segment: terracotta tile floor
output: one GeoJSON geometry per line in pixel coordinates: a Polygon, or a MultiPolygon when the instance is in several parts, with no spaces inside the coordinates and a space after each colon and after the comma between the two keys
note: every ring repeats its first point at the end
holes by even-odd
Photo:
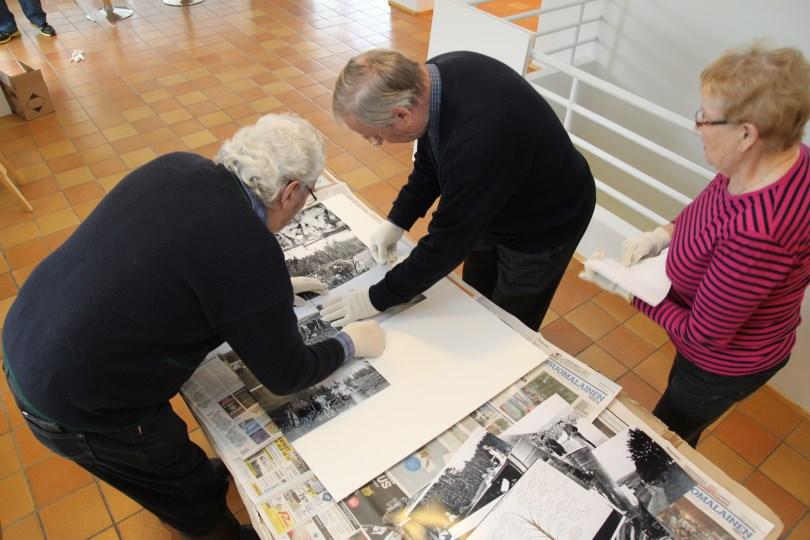
{"type": "MultiPolygon", "coordinates": [[[[222,140],[268,111],[292,111],[312,121],[327,138],[328,166],[383,214],[409,173],[410,145],[374,147],[334,122],[329,112],[331,89],[336,74],[351,54],[376,46],[393,47],[420,59],[426,55],[431,16],[414,16],[392,9],[382,0],[335,0],[300,3],[290,0],[227,1],[213,0],[188,8],[171,8],[158,1],[130,0],[137,14],[110,30],[89,22],[71,0],[45,0],[45,8],[60,36],[51,40],[38,36],[25,22],[15,1],[11,6],[24,35],[0,47],[0,69],[11,70],[18,59],[43,70],[58,112],[27,123],[12,116],[0,118],[0,150],[22,179],[21,189],[34,207],[33,215],[23,211],[5,189],[0,195],[0,325],[20,285],[41,259],[61,244],[126,172],[161,153],[188,149],[211,157],[222,140]],[[67,61],[73,49],[85,50],[87,61],[75,65],[67,61]]],[[[61,539],[133,540],[170,538],[157,520],[123,495],[44,449],[34,440],[11,401],[5,381],[0,379],[0,514],[4,540],[61,539]]],[[[769,503],[786,523],[786,538],[810,539],[810,417],[767,387],[737,407],[708,432],[699,450],[769,503]]],[[[548,339],[619,382],[640,402],[652,407],[663,387],[674,351],[665,334],[622,301],[576,279],[579,263],[573,262],[544,322],[543,333],[548,339]]],[[[537,7],[537,1],[492,3],[483,6],[500,15],[537,7]]],[[[193,439],[207,449],[203,436],[183,403],[175,398],[174,405],[187,420],[193,439]]],[[[242,503],[232,492],[229,504],[245,519],[242,503]]],[[[425,234],[424,220],[413,227],[416,235],[425,234]]]]}

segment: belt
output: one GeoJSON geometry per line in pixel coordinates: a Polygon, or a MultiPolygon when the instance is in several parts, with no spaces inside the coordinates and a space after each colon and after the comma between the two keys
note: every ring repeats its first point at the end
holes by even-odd
{"type": "Polygon", "coordinates": [[[31,414],[24,410],[21,410],[22,415],[27,421],[45,431],[50,433],[61,434],[67,433],[66,430],[57,424],[50,421],[39,418],[31,414]]]}

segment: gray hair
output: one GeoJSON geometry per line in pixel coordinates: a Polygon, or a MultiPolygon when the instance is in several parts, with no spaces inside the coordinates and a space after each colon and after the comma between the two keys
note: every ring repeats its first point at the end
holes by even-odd
{"type": "Polygon", "coordinates": [[[233,173],[267,205],[273,202],[279,193],[290,181],[297,180],[309,187],[313,187],[324,167],[325,160],[323,139],[317,130],[307,121],[294,115],[286,114],[269,114],[260,118],[254,125],[242,128],[221,146],[215,158],[216,162],[220,163],[233,173]]]}
{"type": "Polygon", "coordinates": [[[393,108],[398,107],[409,107],[415,104],[426,90],[420,64],[395,51],[386,49],[374,49],[351,58],[338,76],[335,86],[332,103],[333,113],[339,121],[349,116],[369,126],[384,127],[390,126],[394,119],[393,108]]]}

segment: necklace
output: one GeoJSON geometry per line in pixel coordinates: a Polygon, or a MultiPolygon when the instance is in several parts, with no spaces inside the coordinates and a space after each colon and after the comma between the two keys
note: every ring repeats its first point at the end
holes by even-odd
{"type": "Polygon", "coordinates": [[[744,185],[739,188],[732,186],[730,177],[729,179],[728,190],[730,194],[737,195],[752,191],[757,187],[765,183],[766,180],[777,170],[788,161],[796,158],[796,152],[792,152],[789,156],[778,163],[759,178],[755,183],[748,185],[744,185]]]}

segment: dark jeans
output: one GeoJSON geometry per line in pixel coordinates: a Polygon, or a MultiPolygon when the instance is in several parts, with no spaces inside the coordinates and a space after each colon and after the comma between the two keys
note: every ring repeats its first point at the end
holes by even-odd
{"type": "Polygon", "coordinates": [[[653,411],[654,415],[664,422],[668,427],[690,445],[695,447],[703,430],[719,418],[734,404],[750,395],[762,386],[788,362],[790,356],[776,366],[766,371],[742,376],[730,376],[715,374],[700,368],[679,353],[677,353],[669,375],[669,384],[653,411]]]}
{"type": "Polygon", "coordinates": [[[23,409],[23,414],[32,432],[41,443],[56,453],[74,462],[127,495],[160,518],[164,522],[190,537],[223,538],[237,538],[239,525],[227,509],[225,500],[228,487],[227,470],[223,467],[214,467],[203,451],[189,439],[185,422],[178,417],[167,403],[159,408],[155,415],[140,426],[110,433],[70,432],[53,423],[35,417],[23,409]],[[210,535],[211,531],[227,530],[227,533],[210,535]]]}
{"type": "MultiPolygon", "coordinates": [[[[32,24],[38,27],[42,26],[46,21],[46,15],[43,10],[40,0],[19,0],[20,5],[24,14],[32,24]]],[[[0,0],[0,32],[5,33],[13,33],[17,28],[14,17],[7,5],[7,0],[0,0]]]]}
{"type": "Polygon", "coordinates": [[[559,284],[580,240],[587,229],[588,219],[577,234],[550,250],[534,252],[521,252],[504,246],[481,241],[465,259],[462,276],[463,280],[503,309],[516,317],[533,330],[538,330],[559,284]]]}

